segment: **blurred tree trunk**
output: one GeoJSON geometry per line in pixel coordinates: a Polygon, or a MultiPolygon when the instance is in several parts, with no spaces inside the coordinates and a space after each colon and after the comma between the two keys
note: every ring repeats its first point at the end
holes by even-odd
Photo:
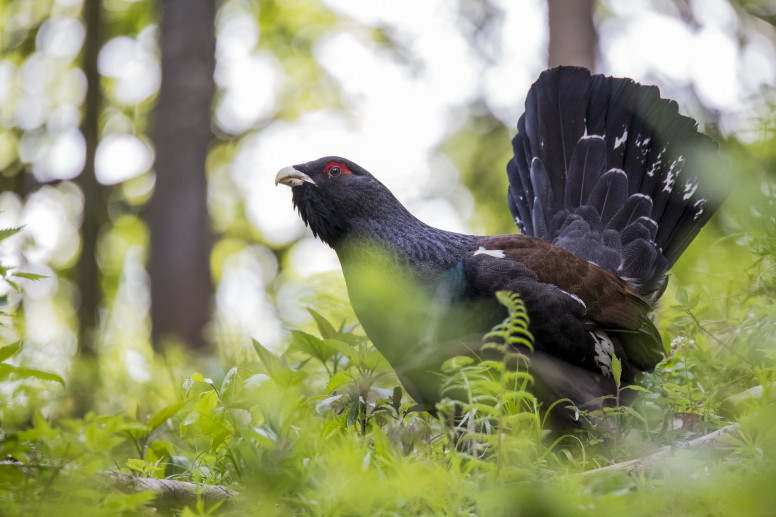
{"type": "MultiPolygon", "coordinates": [[[[67,387],[72,401],[71,415],[82,416],[94,407],[95,387],[101,385],[98,352],[98,332],[102,302],[101,278],[96,255],[100,227],[107,221],[106,201],[107,197],[95,174],[95,155],[99,140],[99,128],[102,99],[101,83],[97,63],[102,41],[103,18],[101,0],[85,0],[83,11],[85,35],[81,59],[81,66],[87,82],[87,87],[80,130],[85,140],[85,160],[83,169],[75,181],[83,193],[83,205],[81,231],[82,246],[76,269],[76,275],[80,296],[80,306],[78,312],[78,348],[79,360],[74,362],[67,387]]],[[[34,180],[27,179],[27,187],[34,180]]]]}
{"type": "Polygon", "coordinates": [[[94,159],[99,141],[99,121],[101,105],[101,95],[100,78],[97,65],[98,56],[101,45],[100,27],[102,23],[101,0],[86,0],[83,14],[86,31],[82,56],[82,68],[87,80],[87,89],[84,112],[81,129],[85,142],[85,164],[83,170],[76,180],[84,196],[83,219],[81,230],[82,247],[77,268],[77,273],[81,300],[79,313],[79,351],[82,356],[96,356],[95,332],[99,324],[99,311],[101,304],[101,287],[96,254],[98,234],[101,224],[106,220],[105,197],[95,175],[94,159]]]}
{"type": "Polygon", "coordinates": [[[215,43],[214,26],[216,3],[212,0],[166,0],[161,3],[161,56],[162,82],[155,113],[152,135],[156,153],[156,185],[148,210],[150,237],[151,318],[154,346],[158,349],[163,339],[171,338],[183,341],[189,348],[204,348],[203,325],[210,320],[213,289],[209,265],[211,238],[207,204],[207,183],[205,164],[211,137],[211,105],[214,92],[215,43]]]}
{"type": "Polygon", "coordinates": [[[547,0],[549,25],[549,41],[548,64],[551,67],[562,65],[572,65],[585,67],[595,72],[597,36],[593,20],[594,0],[547,0]]]}

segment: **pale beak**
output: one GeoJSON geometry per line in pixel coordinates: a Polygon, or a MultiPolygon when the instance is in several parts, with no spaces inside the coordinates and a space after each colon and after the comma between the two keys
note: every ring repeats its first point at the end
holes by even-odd
{"type": "Polygon", "coordinates": [[[301,185],[306,182],[316,185],[314,181],[306,174],[296,169],[291,165],[280,170],[277,174],[275,180],[276,187],[280,183],[281,183],[290,187],[295,187],[301,185]]]}

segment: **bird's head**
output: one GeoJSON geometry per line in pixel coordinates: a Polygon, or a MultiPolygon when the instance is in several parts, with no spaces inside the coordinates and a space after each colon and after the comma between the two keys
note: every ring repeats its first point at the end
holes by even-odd
{"type": "Polygon", "coordinates": [[[389,190],[366,170],[350,160],[335,156],[329,156],[302,164],[286,167],[280,170],[275,179],[275,185],[281,183],[292,188],[294,204],[303,220],[311,229],[315,236],[333,247],[343,238],[347,236],[353,226],[367,219],[375,219],[392,207],[397,205],[404,210],[389,190]]]}

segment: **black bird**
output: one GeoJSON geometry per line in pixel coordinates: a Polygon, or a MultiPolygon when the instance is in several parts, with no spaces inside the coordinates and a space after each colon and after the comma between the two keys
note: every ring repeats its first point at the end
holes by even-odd
{"type": "Polygon", "coordinates": [[[622,382],[631,383],[639,372],[652,371],[664,356],[663,342],[650,317],[656,302],[666,288],[668,271],[722,202],[714,188],[719,180],[717,147],[711,139],[697,131],[697,122],[679,114],[676,102],[661,98],[656,86],[643,86],[629,79],[592,75],[583,68],[560,67],[543,72],[529,91],[513,142],[514,157],[508,162],[508,205],[521,234],[490,236],[465,235],[433,228],[416,219],[369,171],[344,158],[331,156],[280,170],[275,181],[293,187],[293,203],[314,234],[338,253],[353,308],[369,338],[392,365],[405,388],[417,402],[431,404],[439,400],[440,367],[448,357],[477,351],[482,335],[505,317],[506,311],[495,300],[497,290],[518,292],[526,306],[536,347],[531,366],[546,399],[568,397],[579,404],[613,391],[612,354],[622,361],[622,382]]]}

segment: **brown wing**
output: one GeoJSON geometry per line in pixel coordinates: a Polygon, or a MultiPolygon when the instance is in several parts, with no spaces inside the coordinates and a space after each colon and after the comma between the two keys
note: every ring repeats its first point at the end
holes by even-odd
{"type": "Polygon", "coordinates": [[[502,235],[480,238],[472,253],[489,251],[493,253],[503,251],[504,259],[520,262],[535,273],[540,282],[553,285],[581,299],[586,306],[586,318],[597,323],[602,327],[621,330],[643,331],[645,317],[653,308],[628,286],[627,282],[613,274],[565,250],[539,238],[523,235],[502,235]]]}

